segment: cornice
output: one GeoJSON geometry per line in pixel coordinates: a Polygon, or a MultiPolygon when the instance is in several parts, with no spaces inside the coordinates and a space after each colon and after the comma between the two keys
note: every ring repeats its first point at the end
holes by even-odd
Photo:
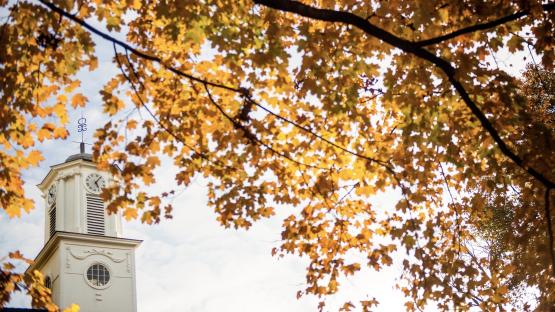
{"type": "Polygon", "coordinates": [[[137,248],[142,242],[142,240],[95,235],[69,232],[57,231],[47,242],[35,258],[34,263],[27,268],[26,273],[34,269],[38,266],[40,267],[52,254],[59,246],[62,241],[77,243],[81,242],[82,243],[107,244],[116,247],[128,247],[137,248]]]}
{"type": "Polygon", "coordinates": [[[77,160],[61,163],[49,167],[51,168],[49,172],[37,186],[40,190],[44,192],[46,187],[55,179],[56,180],[64,179],[81,173],[80,167],[86,167],[97,170],[96,164],[86,160],[81,159],[77,159],[77,160]],[[66,173],[65,172],[60,175],[56,177],[56,173],[74,166],[73,170],[66,173]]]}

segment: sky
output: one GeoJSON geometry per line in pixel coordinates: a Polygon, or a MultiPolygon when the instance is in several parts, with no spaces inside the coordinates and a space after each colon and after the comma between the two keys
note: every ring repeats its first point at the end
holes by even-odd
{"type": "MultiPolygon", "coordinates": [[[[174,210],[172,220],[163,220],[159,225],[144,225],[138,221],[124,222],[124,237],[144,240],[136,252],[137,302],[138,312],[159,311],[311,311],[317,310],[318,298],[309,296],[296,299],[296,292],[305,288],[305,270],[308,260],[294,255],[279,258],[270,256],[272,248],[279,246],[282,220],[293,212],[289,207],[282,206],[273,218],[259,221],[249,230],[225,229],[218,224],[213,208],[207,206],[207,194],[206,181],[199,178],[175,197],[173,202],[174,210]]],[[[69,137],[66,141],[51,141],[37,144],[45,159],[38,167],[23,172],[26,196],[35,200],[35,209],[19,218],[9,219],[4,211],[0,211],[0,259],[10,251],[19,250],[28,258],[34,258],[44,245],[44,201],[37,186],[48,173],[50,166],[63,162],[68,156],[78,152],[81,136],[77,131],[77,119],[82,115],[86,117],[89,131],[85,133],[85,141],[92,143],[93,130],[100,127],[109,119],[102,112],[99,91],[104,83],[119,70],[112,64],[113,50],[111,45],[96,37],[99,68],[93,72],[83,72],[78,75],[82,82],[80,91],[89,98],[89,103],[84,109],[70,110],[69,137]]],[[[337,306],[348,300],[355,301],[376,298],[382,302],[378,311],[403,311],[401,293],[394,289],[396,276],[400,273],[397,263],[393,267],[377,273],[364,270],[355,276],[342,280],[340,292],[327,300],[329,311],[337,310],[337,306]]],[[[167,163],[166,169],[157,172],[158,187],[165,187],[164,182],[173,184],[171,165],[167,163]]],[[[398,195],[392,192],[375,199],[376,204],[392,210],[398,195]]],[[[17,293],[7,306],[16,307],[30,307],[30,298],[17,293]]]]}
{"type": "MultiPolygon", "coordinates": [[[[174,197],[173,220],[164,220],[158,225],[144,225],[138,221],[124,222],[124,237],[144,240],[136,252],[137,302],[139,312],[162,311],[315,311],[318,299],[310,296],[297,299],[295,294],[305,286],[305,270],[308,260],[294,256],[279,258],[271,256],[271,249],[279,245],[282,220],[293,212],[289,207],[280,207],[273,218],[259,221],[248,231],[222,228],[217,222],[213,208],[207,206],[207,194],[206,181],[200,178],[174,197]]],[[[104,83],[118,71],[112,63],[113,51],[111,45],[95,37],[100,68],[93,72],[84,72],[79,74],[82,81],[81,91],[90,99],[86,109],[70,110],[70,137],[65,141],[51,141],[38,145],[45,158],[38,167],[23,172],[27,197],[34,199],[37,208],[19,218],[9,219],[4,211],[0,211],[0,259],[10,251],[19,250],[27,257],[34,258],[43,246],[44,200],[36,186],[48,172],[50,166],[63,162],[68,156],[78,152],[79,146],[71,141],[79,141],[81,136],[77,132],[77,119],[82,115],[86,117],[89,130],[85,135],[85,140],[91,143],[93,130],[104,125],[108,119],[102,112],[99,91],[104,83]]],[[[395,257],[393,266],[378,273],[364,270],[349,278],[341,280],[340,292],[328,299],[329,311],[337,310],[338,305],[348,300],[366,300],[374,297],[381,302],[376,311],[403,311],[403,298],[401,292],[395,289],[395,280],[400,274],[399,257],[395,257]]],[[[499,66],[515,74],[523,68],[522,58],[501,53],[497,58],[499,66]]],[[[399,194],[389,192],[373,199],[373,205],[392,210],[399,194]]],[[[173,183],[170,164],[157,173],[158,187],[163,187],[164,183],[173,183]]],[[[14,296],[9,305],[13,307],[30,307],[30,299],[22,294],[14,296]]]]}
{"type": "MultiPolygon", "coordinates": [[[[215,221],[216,215],[207,205],[207,192],[204,183],[199,179],[177,197],[174,202],[174,220],[164,220],[158,225],[144,225],[137,221],[124,223],[124,237],[144,240],[136,252],[137,293],[138,311],[315,311],[318,300],[310,296],[296,300],[296,292],[304,287],[304,271],[307,261],[296,256],[290,256],[280,259],[271,256],[271,249],[279,244],[282,217],[287,214],[287,206],[274,218],[256,223],[249,231],[224,229],[215,221]]],[[[10,219],[2,212],[0,216],[0,255],[5,255],[8,251],[19,250],[32,259],[40,250],[43,244],[44,204],[36,185],[47,173],[50,166],[61,162],[69,155],[77,151],[77,144],[55,143],[45,150],[46,159],[41,167],[25,173],[26,193],[38,203],[36,209],[20,218],[10,219]]],[[[381,311],[402,311],[402,302],[394,291],[394,270],[387,270],[379,274],[364,273],[343,282],[345,289],[331,299],[330,306],[352,299],[385,298],[381,311]]],[[[29,306],[29,299],[24,296],[17,296],[11,301],[10,306],[17,307],[29,306]]],[[[165,175],[161,174],[157,177],[162,180],[165,175]]],[[[380,201],[388,201],[385,197],[380,201]]]]}
{"type": "MultiPolygon", "coordinates": [[[[163,220],[159,225],[144,225],[138,221],[124,222],[124,237],[144,240],[136,252],[137,295],[138,311],[315,311],[318,302],[316,297],[296,298],[296,292],[305,286],[304,271],[308,261],[297,256],[288,256],[283,258],[271,257],[271,249],[279,245],[282,220],[292,212],[288,207],[281,207],[274,218],[258,221],[249,231],[225,229],[218,224],[213,208],[208,207],[206,181],[199,178],[174,198],[173,220],[163,220]]],[[[79,141],[80,137],[76,130],[77,120],[82,112],[87,119],[89,129],[103,125],[104,120],[99,106],[100,100],[98,93],[106,73],[101,70],[83,77],[83,90],[93,103],[82,111],[72,111],[69,127],[72,136],[65,141],[49,142],[40,146],[45,158],[38,168],[24,171],[25,193],[36,202],[36,209],[20,218],[9,219],[4,212],[0,212],[0,255],[5,255],[10,251],[19,250],[27,257],[34,258],[43,246],[44,200],[36,186],[48,172],[50,166],[63,162],[69,155],[78,153],[79,145],[70,141],[79,141]]],[[[401,294],[394,290],[395,276],[400,272],[394,268],[378,273],[363,272],[343,281],[343,290],[329,301],[330,308],[348,300],[363,300],[375,297],[382,300],[380,311],[402,311],[401,294]]],[[[19,307],[30,306],[30,301],[26,296],[18,295],[13,298],[8,306],[19,307]]],[[[397,194],[391,193],[375,199],[392,210],[396,198],[397,194]]],[[[172,181],[171,170],[160,171],[156,177],[158,181],[172,181]]],[[[110,68],[110,56],[101,57],[103,64],[110,68]]],[[[92,131],[88,131],[85,140],[91,142],[92,131]]]]}

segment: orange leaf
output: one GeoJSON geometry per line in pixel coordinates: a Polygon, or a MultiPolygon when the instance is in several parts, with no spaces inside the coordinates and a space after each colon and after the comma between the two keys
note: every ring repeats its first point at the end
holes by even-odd
{"type": "Polygon", "coordinates": [[[86,97],[79,93],[73,96],[71,102],[72,107],[75,108],[79,106],[83,108],[88,100],[86,97]]]}
{"type": "Polygon", "coordinates": [[[40,161],[44,160],[44,158],[40,152],[36,150],[34,150],[30,152],[27,157],[27,161],[33,166],[37,166],[40,161]]]}

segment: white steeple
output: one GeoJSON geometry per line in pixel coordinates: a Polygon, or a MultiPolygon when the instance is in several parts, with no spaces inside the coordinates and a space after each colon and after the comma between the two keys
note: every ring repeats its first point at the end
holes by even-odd
{"type": "Polygon", "coordinates": [[[51,288],[54,302],[63,308],[75,303],[79,305],[82,312],[119,311],[136,312],[136,288],[134,250],[142,241],[122,238],[122,227],[121,214],[108,214],[100,194],[103,187],[115,182],[110,173],[98,170],[92,160],[92,155],[85,153],[83,142],[79,153],[68,157],[64,163],[52,166],[50,171],[38,187],[43,192],[45,209],[45,245],[35,259],[35,263],[28,270],[38,270],[42,272],[51,288]]]}
{"type": "Polygon", "coordinates": [[[50,171],[38,186],[45,196],[46,215],[45,222],[45,243],[57,231],[102,235],[114,237],[122,237],[122,223],[120,214],[114,214],[108,215],[104,207],[100,194],[102,187],[114,182],[109,173],[98,170],[92,160],[92,155],[84,152],[82,147],[82,152],[68,157],[65,162],[51,167],[50,171]]]}

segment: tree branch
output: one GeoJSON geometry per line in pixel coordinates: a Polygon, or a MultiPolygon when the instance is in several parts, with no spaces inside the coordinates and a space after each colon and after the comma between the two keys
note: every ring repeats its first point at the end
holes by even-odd
{"type": "Polygon", "coordinates": [[[295,127],[306,132],[324,142],[336,148],[354,156],[368,160],[369,162],[373,162],[378,164],[383,167],[387,167],[389,165],[386,161],[368,156],[355,152],[335,143],[316,133],[306,127],[299,124],[287,118],[275,113],[269,109],[253,100],[251,97],[247,97],[247,100],[251,102],[256,106],[267,112],[269,114],[285,122],[290,124],[295,127]]]}
{"type": "Polygon", "coordinates": [[[312,19],[335,23],[341,23],[354,26],[360,29],[369,35],[377,38],[384,42],[430,62],[438,67],[447,77],[466,105],[480,122],[483,128],[487,131],[503,153],[517,165],[526,171],[548,188],[555,188],[555,182],[551,181],[541,173],[530,167],[525,164],[524,160],[515,154],[502,139],[497,131],[477,105],[470,97],[468,93],[459,80],[455,77],[456,69],[447,61],[437,56],[433,53],[423,48],[412,42],[396,36],[372,24],[363,18],[350,12],[316,8],[296,1],[286,0],[253,0],[254,3],[258,4],[281,11],[288,12],[312,19]]]}
{"type": "MultiPolygon", "coordinates": [[[[205,86],[215,87],[238,93],[251,103],[262,109],[271,115],[300,129],[334,147],[352,155],[358,157],[377,163],[384,167],[388,166],[387,162],[379,159],[374,158],[352,151],[333,142],[314,132],[309,129],[298,124],[293,121],[273,112],[264,106],[255,101],[250,95],[246,89],[239,87],[234,87],[206,80],[181,71],[167,64],[160,58],[154,55],[150,55],[135,48],[126,43],[119,40],[97,29],[83,20],[65,11],[54,4],[44,0],[38,0],[43,4],[53,11],[80,25],[86,29],[106,40],[112,42],[114,46],[118,46],[124,49],[143,59],[149,60],[157,63],[176,75],[184,77],[192,81],[200,83],[205,86]]],[[[263,145],[272,150],[264,143],[263,145]]],[[[161,123],[158,124],[165,128],[161,123]]],[[[281,153],[274,151],[279,155],[281,153]]]]}
{"type": "MultiPolygon", "coordinates": [[[[171,129],[165,126],[161,121],[151,110],[144,101],[141,96],[135,85],[129,76],[125,72],[122,64],[119,59],[118,53],[116,47],[115,42],[113,45],[115,58],[118,66],[124,78],[128,81],[132,88],[136,96],[140,102],[142,107],[146,110],[151,117],[163,130],[171,136],[177,141],[182,143],[186,147],[192,151],[196,155],[197,155],[203,159],[216,165],[217,165],[235,172],[236,168],[229,166],[218,161],[214,161],[204,153],[200,152],[194,147],[188,144],[185,139],[180,136],[171,129]]],[[[129,66],[131,71],[139,83],[142,84],[130,61],[128,56],[126,55],[129,66]]]]}
{"type": "MultiPolygon", "coordinates": [[[[463,28],[445,35],[440,36],[415,42],[416,45],[420,47],[436,44],[449,40],[462,35],[467,34],[481,30],[489,29],[506,23],[512,21],[519,19],[530,14],[530,10],[529,9],[525,10],[522,10],[516,13],[508,15],[492,21],[463,28]]],[[[550,11],[555,9],[555,3],[550,3],[542,5],[543,11],[550,11]]]]}
{"type": "Polygon", "coordinates": [[[226,119],[230,121],[235,128],[242,130],[244,137],[256,145],[260,145],[265,147],[273,153],[294,163],[300,166],[304,166],[310,168],[324,170],[329,170],[329,168],[325,168],[301,162],[289,156],[282,152],[278,151],[268,144],[264,142],[260,139],[244,125],[240,122],[229,115],[223,109],[217,102],[210,92],[209,85],[205,83],[203,83],[204,88],[210,101],[226,119]]]}
{"type": "Polygon", "coordinates": [[[156,56],[148,54],[137,49],[128,44],[113,37],[97,29],[85,21],[67,12],[54,4],[44,0],[40,0],[38,1],[51,10],[72,21],[80,25],[91,32],[112,43],[126,50],[130,51],[137,56],[144,59],[152,61],[159,64],[171,72],[178,75],[200,83],[219,88],[241,93],[241,89],[202,79],[190,74],[188,74],[168,64],[163,60],[156,56]]]}
{"type": "MultiPolygon", "coordinates": [[[[279,10],[293,13],[310,18],[331,22],[338,22],[352,25],[379,39],[404,51],[429,61],[439,67],[447,76],[465,103],[479,120],[484,128],[491,136],[505,155],[547,187],[555,189],[555,184],[533,168],[526,167],[523,160],[511,151],[484,114],[470,98],[463,86],[455,77],[455,68],[448,62],[436,56],[432,53],[414,44],[414,43],[398,37],[372,24],[363,18],[348,12],[320,9],[305,5],[296,1],[282,0],[252,0],[256,3],[279,10]]],[[[205,80],[177,69],[167,64],[160,58],[140,51],[127,44],[95,28],[83,20],[65,11],[59,7],[45,0],[38,0],[44,5],[55,12],[82,26],[93,33],[131,52],[141,58],[158,63],[171,72],[178,75],[208,86],[220,88],[230,91],[245,95],[243,89],[205,80]]]]}
{"type": "Polygon", "coordinates": [[[550,193],[551,189],[547,188],[545,192],[544,207],[545,211],[544,212],[544,216],[546,220],[547,230],[547,234],[549,253],[551,260],[551,264],[553,277],[555,277],[555,248],[553,232],[552,221],[550,201],[550,193]]]}

